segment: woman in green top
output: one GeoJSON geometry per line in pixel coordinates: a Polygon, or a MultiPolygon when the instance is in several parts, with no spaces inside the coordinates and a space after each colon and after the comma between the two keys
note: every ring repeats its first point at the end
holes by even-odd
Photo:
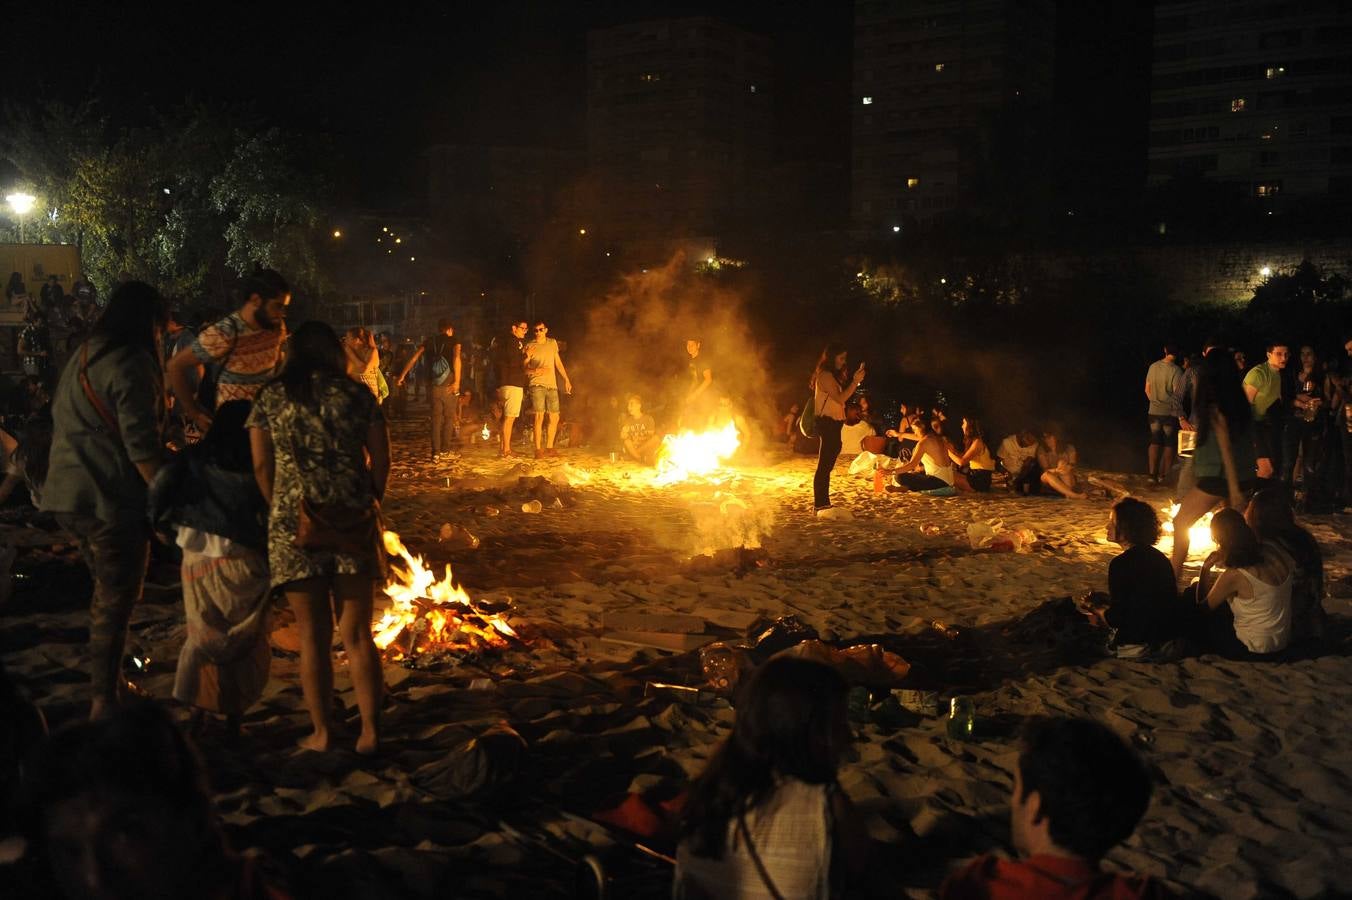
{"type": "Polygon", "coordinates": [[[1244,495],[1254,488],[1256,463],[1252,435],[1252,410],[1237,369],[1223,352],[1214,348],[1204,357],[1191,406],[1198,436],[1192,464],[1197,483],[1181,500],[1174,521],[1174,543],[1171,561],[1176,579],[1181,576],[1189,548],[1189,530],[1202,516],[1220,506],[1242,507],[1244,495]],[[1231,471],[1227,472],[1227,454],[1231,471]]]}

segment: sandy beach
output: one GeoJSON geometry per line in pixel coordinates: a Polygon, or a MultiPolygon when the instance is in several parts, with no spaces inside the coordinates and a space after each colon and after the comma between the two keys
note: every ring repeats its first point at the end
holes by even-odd
{"type": "MultiPolygon", "coordinates": [[[[431,464],[416,419],[396,423],[396,455],[386,513],[408,547],[439,566],[447,561],[473,598],[509,600],[523,644],[501,653],[420,668],[388,663],[384,750],[375,760],[343,751],[319,755],[293,749],[307,727],[286,611],[278,613],[271,684],[234,743],[210,734],[201,744],[233,844],[264,849],[288,872],[299,897],[568,897],[582,856],[599,852],[616,876],[615,897],[663,896],[661,865],[649,862],[587,816],[641,790],[669,796],[698,769],[734,718],[727,702],[685,703],[644,693],[645,681],[699,684],[698,657],[608,641],[603,617],[619,612],[686,613],[706,620],[712,639],[737,638],[750,615],[795,615],[829,642],[880,642],[914,666],[901,686],[975,697],[980,740],[953,742],[937,715],[861,724],[841,783],[866,816],[872,837],[893,847],[875,880],[876,896],[930,896],[948,871],[978,853],[1005,848],[1015,731],[1023,717],[1050,712],[1098,717],[1137,746],[1158,778],[1146,820],[1107,864],[1155,875],[1180,890],[1230,898],[1331,895],[1352,880],[1352,711],[1344,701],[1352,675],[1346,640],[1352,615],[1352,518],[1305,518],[1324,550],[1337,649],[1302,661],[1254,664],[1204,657],[1164,665],[1095,658],[1045,626],[1044,603],[1106,585],[1108,500],[1070,501],[994,494],[948,498],[872,493],[872,479],[836,468],[833,491],[854,520],[819,522],[810,513],[811,458],[779,454],[696,483],[655,486],[651,470],[582,450],[564,450],[558,459],[502,461],[488,445],[470,444],[457,459],[431,464]],[[971,549],[966,528],[974,522],[1032,529],[1038,541],[1021,553],[971,549]],[[481,540],[477,549],[438,543],[442,523],[462,526],[481,540]],[[958,629],[952,638],[935,629],[935,620],[958,629]],[[537,498],[541,512],[520,510],[537,498]]],[[[57,724],[84,713],[85,600],[70,549],[20,547],[16,599],[3,611],[3,662],[57,724]]],[[[139,684],[167,698],[184,627],[173,569],[158,575],[132,621],[133,647],[150,665],[139,684]]],[[[337,680],[351,723],[356,719],[340,650],[337,680]]],[[[1156,507],[1168,506],[1167,493],[1126,481],[1156,507]]]]}

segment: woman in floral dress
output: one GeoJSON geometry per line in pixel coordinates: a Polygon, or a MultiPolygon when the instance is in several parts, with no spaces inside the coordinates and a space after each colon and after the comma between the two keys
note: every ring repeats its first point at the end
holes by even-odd
{"type": "Polygon", "coordinates": [[[377,716],[381,699],[382,677],[379,656],[371,637],[372,602],[376,579],[383,575],[382,556],[374,540],[369,553],[357,555],[302,550],[295,545],[302,496],[312,505],[363,508],[383,498],[389,469],[389,435],[380,407],[367,387],[347,377],[345,352],[335,332],[326,324],[308,321],[292,336],[290,355],[282,374],[259,392],[248,420],[256,477],[269,506],[268,551],[272,586],[282,588],[298,621],[301,643],[302,689],[315,731],[300,744],[306,749],[327,750],[330,743],[333,613],[336,607],[340,634],[348,656],[362,724],[356,751],[373,754],[378,744],[377,716]]]}

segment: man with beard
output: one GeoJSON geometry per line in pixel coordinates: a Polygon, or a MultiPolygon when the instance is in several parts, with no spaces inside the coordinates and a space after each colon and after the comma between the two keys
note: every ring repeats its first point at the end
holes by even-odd
{"type": "Polygon", "coordinates": [[[500,455],[504,458],[512,457],[511,444],[514,423],[521,413],[527,377],[525,363],[525,339],[529,325],[525,319],[518,319],[512,323],[507,334],[495,337],[490,346],[497,379],[497,397],[503,408],[500,455]]]}
{"type": "Polygon", "coordinates": [[[240,289],[245,302],[238,310],[201,331],[191,345],[175,354],[167,364],[167,376],[184,418],[204,434],[210,426],[215,409],[222,404],[234,400],[252,400],[264,384],[272,378],[281,360],[281,349],[286,337],[285,318],[292,294],[282,275],[270,269],[263,269],[246,279],[240,289]],[[198,389],[193,388],[193,373],[198,375],[198,389]]]}

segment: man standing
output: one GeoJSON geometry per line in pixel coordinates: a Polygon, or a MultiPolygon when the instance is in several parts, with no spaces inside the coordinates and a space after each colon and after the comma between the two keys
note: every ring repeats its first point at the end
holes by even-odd
{"type": "Polygon", "coordinates": [[[1172,465],[1178,424],[1179,408],[1178,398],[1181,386],[1182,371],[1175,361],[1178,351],[1174,345],[1168,343],[1164,348],[1164,357],[1149,366],[1145,382],[1145,393],[1149,402],[1148,413],[1150,436],[1148,451],[1149,476],[1156,485],[1167,475],[1172,465]]]}
{"type": "Polygon", "coordinates": [[[548,326],[540,319],[535,326],[535,340],[526,345],[526,365],[535,430],[534,438],[536,458],[558,455],[554,445],[559,420],[560,408],[556,372],[563,377],[565,394],[571,394],[571,382],[562,362],[557,341],[548,337],[548,326]],[[542,431],[546,414],[548,414],[548,431],[547,438],[542,448],[542,431]]]}
{"type": "Polygon", "coordinates": [[[714,374],[708,355],[702,355],[702,341],[698,338],[691,338],[686,341],[686,350],[688,357],[688,380],[687,389],[682,403],[681,426],[686,428],[703,429],[715,403],[714,391],[712,387],[714,374]]]}
{"type": "Polygon", "coordinates": [[[58,275],[51,275],[40,291],[41,308],[45,316],[60,322],[62,309],[65,299],[64,289],[60,286],[58,275]]]}
{"type": "Polygon", "coordinates": [[[1283,374],[1289,358],[1289,345],[1273,342],[1266,347],[1266,361],[1252,368],[1244,377],[1244,391],[1252,407],[1258,478],[1271,479],[1275,472],[1275,460],[1280,460],[1282,429],[1283,374]]]}
{"type": "Polygon", "coordinates": [[[182,417],[204,435],[209,428],[216,408],[231,400],[252,400],[264,384],[273,377],[281,359],[281,349],[286,337],[285,320],[291,294],[288,284],[278,272],[263,268],[244,280],[241,290],[244,302],[238,310],[202,330],[189,346],[179,351],[168,362],[167,375],[182,417]]]}
{"type": "Polygon", "coordinates": [[[426,358],[425,372],[431,408],[431,427],[432,459],[436,459],[445,453],[451,453],[458,427],[458,396],[462,371],[461,344],[455,340],[453,323],[446,318],[438,322],[437,333],[428,338],[414,353],[400,372],[396,384],[402,386],[409,372],[421,359],[426,358]]]}
{"type": "MultiPolygon", "coordinates": [[[[1218,340],[1211,338],[1204,342],[1201,356],[1193,357],[1191,363],[1184,371],[1178,396],[1180,413],[1179,424],[1181,432],[1197,432],[1199,424],[1194,406],[1201,373],[1208,357],[1217,352],[1225,352],[1218,340]]],[[[1191,455],[1184,460],[1176,486],[1174,496],[1181,500],[1196,484],[1196,479],[1193,473],[1191,455]]]]}
{"type": "Polygon", "coordinates": [[[520,416],[527,378],[525,362],[526,347],[524,341],[528,328],[527,320],[521,319],[511,324],[507,334],[494,337],[490,348],[497,382],[497,398],[502,403],[501,446],[500,455],[504,458],[512,457],[511,444],[514,421],[520,416]]]}

